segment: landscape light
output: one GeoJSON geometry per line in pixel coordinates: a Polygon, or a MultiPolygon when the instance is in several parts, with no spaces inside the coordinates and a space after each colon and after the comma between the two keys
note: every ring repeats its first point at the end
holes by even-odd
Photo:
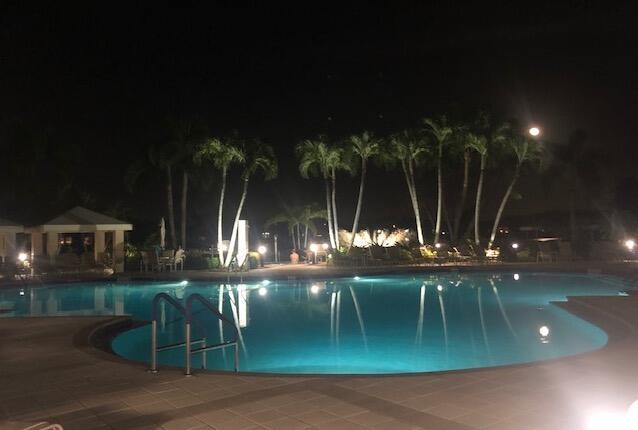
{"type": "Polygon", "coordinates": [[[312,285],[310,291],[314,294],[318,294],[319,290],[320,290],[319,286],[315,284],[316,285],[312,285]]]}
{"type": "Polygon", "coordinates": [[[27,253],[22,252],[18,254],[18,257],[19,261],[24,263],[27,259],[28,257],[27,253]]]}
{"type": "Polygon", "coordinates": [[[19,294],[20,296],[24,296],[25,295],[25,291],[22,289],[20,289],[19,294]]]}
{"type": "Polygon", "coordinates": [[[318,251],[319,247],[317,244],[313,243],[309,245],[311,246],[309,247],[312,252],[315,253],[318,251]]]}
{"type": "Polygon", "coordinates": [[[267,294],[268,290],[264,287],[260,287],[258,290],[258,294],[261,296],[265,296],[267,294]]]}
{"type": "Polygon", "coordinates": [[[531,127],[528,131],[531,136],[535,137],[540,135],[540,130],[539,128],[534,126],[535,127],[531,127]]]}
{"type": "Polygon", "coordinates": [[[441,243],[437,243],[433,246],[436,246],[434,247],[438,249],[441,248],[441,243]]]}
{"type": "Polygon", "coordinates": [[[635,246],[636,245],[634,240],[630,239],[626,240],[625,239],[624,245],[629,251],[633,251],[633,250],[635,246]]]}
{"type": "Polygon", "coordinates": [[[322,246],[323,250],[328,250],[329,248],[329,244],[327,243],[323,243],[322,246]]]}
{"type": "Polygon", "coordinates": [[[513,249],[517,249],[519,248],[519,244],[517,243],[512,243],[511,246],[513,249]]]}
{"type": "Polygon", "coordinates": [[[261,246],[258,246],[258,250],[259,254],[264,255],[267,251],[267,247],[263,245],[259,245],[261,246]]]}

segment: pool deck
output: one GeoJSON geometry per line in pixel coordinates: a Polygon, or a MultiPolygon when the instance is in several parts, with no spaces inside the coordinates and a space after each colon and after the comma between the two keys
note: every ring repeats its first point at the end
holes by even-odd
{"type": "Polygon", "coordinates": [[[64,429],[207,429],[228,430],[251,429],[409,429],[454,430],[482,429],[521,430],[583,429],[588,413],[596,410],[623,411],[638,398],[638,373],[634,369],[638,354],[638,295],[572,298],[562,306],[608,331],[611,340],[605,348],[579,356],[527,365],[454,372],[397,376],[332,376],[314,377],[237,375],[200,372],[191,377],[182,376],[181,370],[164,368],[157,374],[147,373],[143,364],[126,361],[95,348],[89,340],[97,328],[121,321],[126,317],[69,317],[0,319],[0,429],[21,429],[40,421],[63,424],[64,429]]]}

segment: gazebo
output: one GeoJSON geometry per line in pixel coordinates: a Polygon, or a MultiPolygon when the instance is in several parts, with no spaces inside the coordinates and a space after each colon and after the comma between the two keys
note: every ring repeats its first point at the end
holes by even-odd
{"type": "Polygon", "coordinates": [[[32,259],[39,257],[48,257],[54,263],[57,256],[66,252],[74,252],[85,255],[91,253],[95,262],[103,261],[106,250],[111,252],[114,272],[120,272],[124,271],[124,232],[133,230],[132,224],[111,217],[82,207],[78,206],[38,226],[26,229],[27,233],[31,233],[31,253],[32,259]]]}
{"type": "Polygon", "coordinates": [[[24,232],[24,227],[14,222],[0,218],[0,262],[5,263],[17,259],[16,250],[16,234],[24,232]]]}

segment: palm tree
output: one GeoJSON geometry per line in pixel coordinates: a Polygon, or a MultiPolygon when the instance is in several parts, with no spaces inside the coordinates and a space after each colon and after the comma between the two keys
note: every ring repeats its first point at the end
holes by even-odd
{"type": "Polygon", "coordinates": [[[221,264],[224,260],[223,249],[223,204],[224,202],[228,170],[232,164],[243,164],[245,161],[245,154],[238,145],[234,135],[223,140],[216,138],[210,138],[198,148],[195,154],[195,161],[200,163],[204,160],[210,161],[214,167],[220,170],[222,178],[220,196],[218,208],[218,223],[217,247],[221,264]]]}
{"type": "Polygon", "coordinates": [[[148,153],[148,158],[151,164],[159,169],[164,171],[166,175],[166,196],[168,216],[169,226],[169,232],[172,248],[175,249],[177,245],[174,208],[173,185],[173,166],[178,162],[180,154],[175,150],[175,146],[170,143],[159,146],[154,145],[150,146],[148,153]]]}
{"type": "Polygon", "coordinates": [[[336,248],[338,251],[340,247],[339,238],[339,229],[337,209],[336,198],[336,174],[337,170],[344,170],[352,172],[351,166],[348,157],[349,154],[342,148],[335,146],[329,147],[328,162],[332,184],[331,194],[332,216],[333,224],[334,226],[333,231],[335,239],[336,248]]]}
{"type": "Polygon", "coordinates": [[[327,220],[327,214],[325,210],[320,208],[315,205],[306,205],[302,207],[292,207],[284,206],[282,212],[269,219],[265,224],[265,229],[275,224],[286,223],[291,236],[293,248],[300,249],[307,248],[307,244],[308,230],[316,234],[317,228],[312,220],[318,219],[327,220]],[[301,244],[301,226],[305,227],[304,244],[303,248],[301,244]]]}
{"type": "Polygon", "coordinates": [[[250,177],[260,171],[264,174],[265,180],[270,180],[276,177],[278,172],[278,163],[272,147],[256,140],[248,147],[242,151],[246,154],[246,163],[242,174],[243,188],[242,193],[234,221],[226,259],[224,263],[224,267],[229,267],[233,257],[233,252],[237,236],[239,219],[247,196],[248,188],[250,177]]]}
{"type": "MultiPolygon", "coordinates": [[[[306,205],[299,209],[298,214],[299,225],[303,225],[305,227],[304,238],[304,249],[307,248],[308,234],[309,229],[313,234],[316,234],[317,230],[313,220],[318,219],[327,220],[327,215],[325,210],[320,208],[313,204],[309,205],[306,205]]],[[[338,244],[338,236],[336,239],[338,244]]],[[[333,189],[333,195],[334,193],[334,187],[333,189]]],[[[334,203],[333,208],[334,210],[334,203]]]]}
{"type": "Polygon", "coordinates": [[[299,167],[302,177],[307,178],[310,176],[320,176],[324,178],[326,197],[326,209],[328,221],[328,229],[331,247],[334,249],[338,246],[335,237],[334,226],[332,218],[333,210],[332,211],[331,193],[329,180],[331,175],[332,167],[335,163],[333,159],[337,154],[329,149],[325,136],[319,136],[314,140],[305,140],[297,146],[296,150],[300,157],[300,162],[299,167]]]}
{"type": "Polygon", "coordinates": [[[365,131],[360,135],[353,135],[348,138],[354,154],[358,155],[361,159],[361,178],[359,192],[352,230],[352,234],[349,246],[351,250],[357,232],[363,197],[367,164],[368,160],[379,153],[381,146],[381,139],[377,138],[370,132],[365,131]]]}
{"type": "Polygon", "coordinates": [[[195,151],[202,143],[204,132],[201,126],[193,121],[182,119],[172,124],[172,135],[171,146],[177,150],[179,159],[178,162],[182,169],[181,215],[180,218],[181,223],[180,234],[180,240],[182,248],[186,249],[187,210],[189,179],[192,173],[193,167],[193,160],[195,151]]]}
{"type": "Polygon", "coordinates": [[[485,169],[488,152],[487,139],[483,136],[472,133],[467,133],[467,140],[469,147],[480,155],[480,170],[475,200],[474,221],[474,241],[476,246],[480,246],[479,219],[480,221],[480,209],[484,176],[485,169]]]}
{"type": "Polygon", "coordinates": [[[453,130],[448,124],[446,117],[444,115],[438,120],[427,118],[423,120],[426,127],[426,131],[433,136],[436,149],[437,169],[437,209],[436,222],[434,236],[434,244],[438,243],[440,238],[442,216],[443,194],[442,160],[443,156],[443,149],[449,142],[453,134],[453,130]]]}
{"type": "Polygon", "coordinates": [[[469,175],[471,156],[471,146],[469,136],[464,127],[458,127],[456,131],[456,136],[452,140],[455,150],[461,153],[463,157],[463,176],[461,194],[454,214],[454,218],[452,226],[450,226],[450,234],[452,242],[455,243],[458,239],[460,235],[459,229],[466,202],[469,185],[469,175]]]}
{"type": "Polygon", "coordinates": [[[428,155],[428,149],[422,135],[413,131],[405,130],[390,137],[390,148],[386,155],[392,161],[396,160],[401,163],[402,168],[408,189],[415,217],[416,227],[418,240],[421,246],[425,244],[422,228],[420,211],[418,198],[414,176],[414,170],[421,162],[424,156],[428,155]]]}
{"type": "Polygon", "coordinates": [[[514,174],[499,206],[493,226],[488,244],[487,249],[491,249],[494,243],[497,229],[505,207],[509,199],[513,189],[519,177],[521,168],[525,162],[539,160],[541,155],[541,148],[539,142],[521,135],[516,135],[508,139],[508,143],[515,155],[516,159],[516,165],[514,174]]]}

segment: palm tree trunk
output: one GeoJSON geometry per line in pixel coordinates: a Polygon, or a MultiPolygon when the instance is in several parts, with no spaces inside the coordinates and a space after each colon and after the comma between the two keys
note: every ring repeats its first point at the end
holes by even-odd
{"type": "Polygon", "coordinates": [[[301,250],[301,237],[300,224],[298,223],[296,224],[297,238],[297,249],[301,250]]]}
{"type": "Polygon", "coordinates": [[[173,197],[172,170],[170,164],[167,167],[167,189],[166,187],[167,194],[167,201],[168,211],[169,225],[171,240],[171,245],[174,250],[177,242],[176,238],[175,221],[174,210],[173,197]]]}
{"type": "Polygon", "coordinates": [[[362,201],[365,183],[366,167],[366,160],[362,157],[361,172],[361,179],[358,199],[354,218],[353,223],[351,240],[349,246],[349,251],[351,250],[354,242],[355,236],[358,231],[358,226],[361,209],[362,205],[362,201]]]}
{"type": "Polygon", "coordinates": [[[480,164],[480,171],[477,189],[475,203],[474,226],[474,240],[476,247],[480,246],[480,233],[479,229],[480,217],[480,209],[482,193],[482,189],[484,177],[485,166],[486,162],[486,155],[482,153],[480,164]]]}
{"type": "Polygon", "coordinates": [[[442,214],[442,200],[443,196],[442,173],[442,146],[443,145],[439,144],[437,166],[437,183],[438,195],[437,210],[435,230],[434,239],[435,244],[439,242],[441,228],[442,214]]]}
{"type": "Polygon", "coordinates": [[[511,182],[506,191],[505,195],[504,195],[498,210],[492,230],[488,244],[488,249],[492,248],[495,238],[497,229],[505,207],[507,203],[516,182],[519,176],[521,164],[519,163],[516,168],[516,170],[511,182]]]}
{"type": "Polygon", "coordinates": [[[462,190],[461,197],[456,210],[453,228],[451,232],[452,242],[455,243],[459,238],[459,230],[462,216],[466,201],[469,182],[469,176],[470,154],[469,149],[464,150],[464,172],[462,190]]]}
{"type": "Polygon", "coordinates": [[[304,240],[304,249],[306,249],[308,245],[308,226],[306,223],[305,227],[304,240]]]}
{"type": "Polygon", "coordinates": [[[186,237],[187,215],[187,205],[188,183],[188,172],[184,169],[183,176],[182,188],[181,203],[181,245],[182,249],[186,249],[186,237]]]}
{"type": "Polygon", "coordinates": [[[326,195],[326,203],[328,223],[329,237],[331,246],[333,249],[336,248],[336,245],[333,232],[333,227],[334,229],[332,218],[332,211],[331,202],[330,195],[331,197],[329,181],[327,175],[324,179],[325,183],[326,195]]]}
{"type": "Polygon", "coordinates": [[[336,249],[338,250],[340,245],[339,240],[339,230],[337,214],[336,195],[336,173],[334,167],[331,174],[332,178],[332,204],[333,216],[334,230],[333,232],[335,240],[336,249]]]}
{"type": "Polygon", "coordinates": [[[425,245],[424,244],[424,240],[421,223],[420,216],[420,212],[416,190],[416,186],[414,180],[414,176],[413,169],[411,161],[406,162],[402,160],[402,166],[404,173],[414,212],[416,225],[417,235],[418,240],[421,246],[425,245]]]}
{"type": "Polygon", "coordinates": [[[246,198],[247,194],[249,180],[247,176],[244,180],[242,195],[238,206],[232,229],[232,231],[224,267],[230,266],[233,256],[234,249],[237,237],[238,231],[238,225],[246,198]]]}
{"type": "Polygon", "coordinates": [[[223,206],[225,194],[226,184],[227,168],[225,165],[222,169],[222,185],[220,194],[220,198],[218,208],[218,227],[217,246],[220,263],[222,265],[224,261],[223,238],[223,206]]]}

